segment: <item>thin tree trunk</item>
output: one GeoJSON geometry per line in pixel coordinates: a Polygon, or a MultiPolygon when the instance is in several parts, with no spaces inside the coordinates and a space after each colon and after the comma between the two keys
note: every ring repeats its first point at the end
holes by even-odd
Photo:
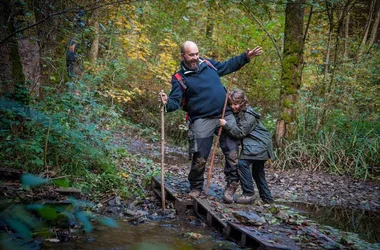
{"type": "Polygon", "coordinates": [[[371,48],[375,41],[378,29],[380,20],[380,1],[377,1],[377,3],[375,7],[375,11],[376,15],[375,20],[372,27],[372,30],[369,43],[369,48],[370,46],[371,48]]]}
{"type": "Polygon", "coordinates": [[[327,51],[325,63],[324,74],[323,80],[322,95],[325,94],[326,90],[326,84],[327,80],[326,79],[328,75],[329,71],[330,58],[331,48],[332,33],[334,25],[333,20],[333,12],[332,5],[331,7],[329,1],[325,1],[327,13],[329,21],[329,31],[328,36],[327,51]]]}
{"type": "Polygon", "coordinates": [[[211,39],[213,34],[214,26],[214,19],[213,14],[214,16],[215,1],[213,0],[212,1],[208,1],[208,8],[206,24],[206,39],[211,39]]]}
{"type": "Polygon", "coordinates": [[[344,37],[345,37],[344,42],[344,49],[343,54],[344,62],[346,62],[348,57],[348,46],[349,30],[350,15],[349,11],[346,16],[345,24],[345,28],[344,37]]]}
{"type": "Polygon", "coordinates": [[[365,46],[367,42],[369,32],[370,28],[370,25],[372,20],[372,16],[374,11],[376,0],[372,0],[371,3],[370,9],[369,11],[369,15],[366,23],[365,30],[362,40],[361,44],[358,51],[356,61],[359,62],[365,48],[365,46]]]}
{"type": "Polygon", "coordinates": [[[91,46],[90,55],[90,59],[91,65],[95,65],[98,56],[99,46],[99,30],[100,32],[99,25],[98,17],[99,19],[98,10],[95,10],[94,13],[94,19],[95,19],[93,27],[94,27],[94,39],[91,46]]]}

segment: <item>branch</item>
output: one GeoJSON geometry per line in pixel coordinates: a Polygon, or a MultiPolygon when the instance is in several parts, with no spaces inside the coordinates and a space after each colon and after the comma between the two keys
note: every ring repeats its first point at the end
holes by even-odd
{"type": "Polygon", "coordinates": [[[255,16],[250,10],[244,3],[241,3],[243,6],[247,11],[254,19],[264,31],[269,37],[271,40],[277,52],[277,54],[280,60],[282,66],[282,58],[279,50],[274,39],[265,28],[262,24],[255,16]]]}
{"type": "Polygon", "coordinates": [[[307,24],[305,30],[303,41],[304,45],[307,37],[307,35],[310,24],[313,12],[313,5],[311,5],[310,12],[307,24]]]}
{"type": "MultiPolygon", "coordinates": [[[[1,39],[0,44],[3,44],[13,36],[18,33],[36,26],[45,21],[53,17],[61,15],[67,13],[75,13],[77,12],[82,8],[78,7],[74,7],[76,8],[72,8],[60,11],[52,14],[37,22],[20,29],[15,31],[11,33],[6,37],[2,40],[1,39]]],[[[89,11],[105,7],[106,6],[125,2],[130,3],[130,1],[128,0],[116,0],[118,1],[107,3],[106,3],[102,5],[91,7],[94,4],[89,4],[85,6],[85,11],[89,11]]]]}

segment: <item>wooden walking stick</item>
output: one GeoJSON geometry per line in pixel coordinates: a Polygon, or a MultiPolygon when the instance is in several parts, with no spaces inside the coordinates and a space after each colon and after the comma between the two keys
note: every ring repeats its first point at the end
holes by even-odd
{"type": "Polygon", "coordinates": [[[163,91],[162,89],[160,93],[161,103],[161,189],[162,207],[162,211],[165,211],[165,197],[164,178],[164,155],[165,149],[164,124],[164,120],[165,104],[163,103],[162,96],[163,91]]]}
{"type": "MultiPolygon", "coordinates": [[[[214,144],[213,152],[212,153],[210,165],[207,177],[207,182],[205,192],[207,194],[209,189],[211,176],[212,169],[216,152],[216,150],[218,145],[219,139],[221,135],[222,130],[222,126],[220,126],[216,140],[214,144]]],[[[223,109],[221,118],[224,119],[226,107],[227,106],[228,96],[229,87],[231,86],[235,73],[236,72],[234,72],[231,77],[230,81],[227,87],[226,95],[223,109]]]]}

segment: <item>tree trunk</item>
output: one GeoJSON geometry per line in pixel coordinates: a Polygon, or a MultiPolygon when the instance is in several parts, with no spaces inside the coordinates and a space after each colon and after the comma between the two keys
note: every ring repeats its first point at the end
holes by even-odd
{"type": "Polygon", "coordinates": [[[296,129],[297,117],[295,107],[298,100],[298,91],[301,85],[301,73],[303,61],[304,39],[303,41],[304,5],[304,0],[296,0],[295,2],[289,1],[286,6],[286,10],[284,37],[284,46],[282,66],[282,74],[281,79],[282,83],[280,100],[281,108],[281,115],[277,122],[276,133],[276,139],[275,141],[277,146],[282,147],[284,139],[291,139],[295,137],[296,133],[296,129]]]}
{"type": "Polygon", "coordinates": [[[54,13],[54,1],[50,0],[32,0],[33,9],[36,23],[41,21],[36,30],[36,32],[39,50],[39,66],[41,74],[39,78],[39,82],[40,86],[39,91],[39,98],[44,100],[46,93],[46,87],[51,87],[49,76],[51,72],[47,71],[52,67],[47,67],[47,65],[51,65],[53,63],[48,58],[54,58],[53,54],[56,53],[55,48],[57,44],[56,39],[57,32],[59,28],[57,26],[58,21],[53,18],[49,18],[50,15],[54,13]]]}
{"type": "MultiPolygon", "coordinates": [[[[2,57],[0,60],[0,98],[5,96],[9,98],[26,104],[27,100],[24,95],[28,95],[27,91],[25,91],[25,76],[23,72],[23,68],[19,50],[18,42],[15,34],[14,36],[0,44],[0,56],[2,57]],[[20,93],[16,93],[18,89],[20,91],[23,87],[23,95],[20,95],[20,93]]],[[[12,8],[16,7],[9,2],[5,0],[1,0],[0,3],[0,28],[1,33],[0,36],[0,40],[6,37],[15,31],[14,22],[15,22],[13,13],[12,8]]]]}

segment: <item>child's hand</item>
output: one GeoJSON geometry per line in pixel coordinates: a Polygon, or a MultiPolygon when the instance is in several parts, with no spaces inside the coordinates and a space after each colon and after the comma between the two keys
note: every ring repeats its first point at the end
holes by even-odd
{"type": "Polygon", "coordinates": [[[220,126],[224,127],[222,126],[225,126],[226,122],[226,120],[224,119],[219,119],[220,125],[220,126]]]}

